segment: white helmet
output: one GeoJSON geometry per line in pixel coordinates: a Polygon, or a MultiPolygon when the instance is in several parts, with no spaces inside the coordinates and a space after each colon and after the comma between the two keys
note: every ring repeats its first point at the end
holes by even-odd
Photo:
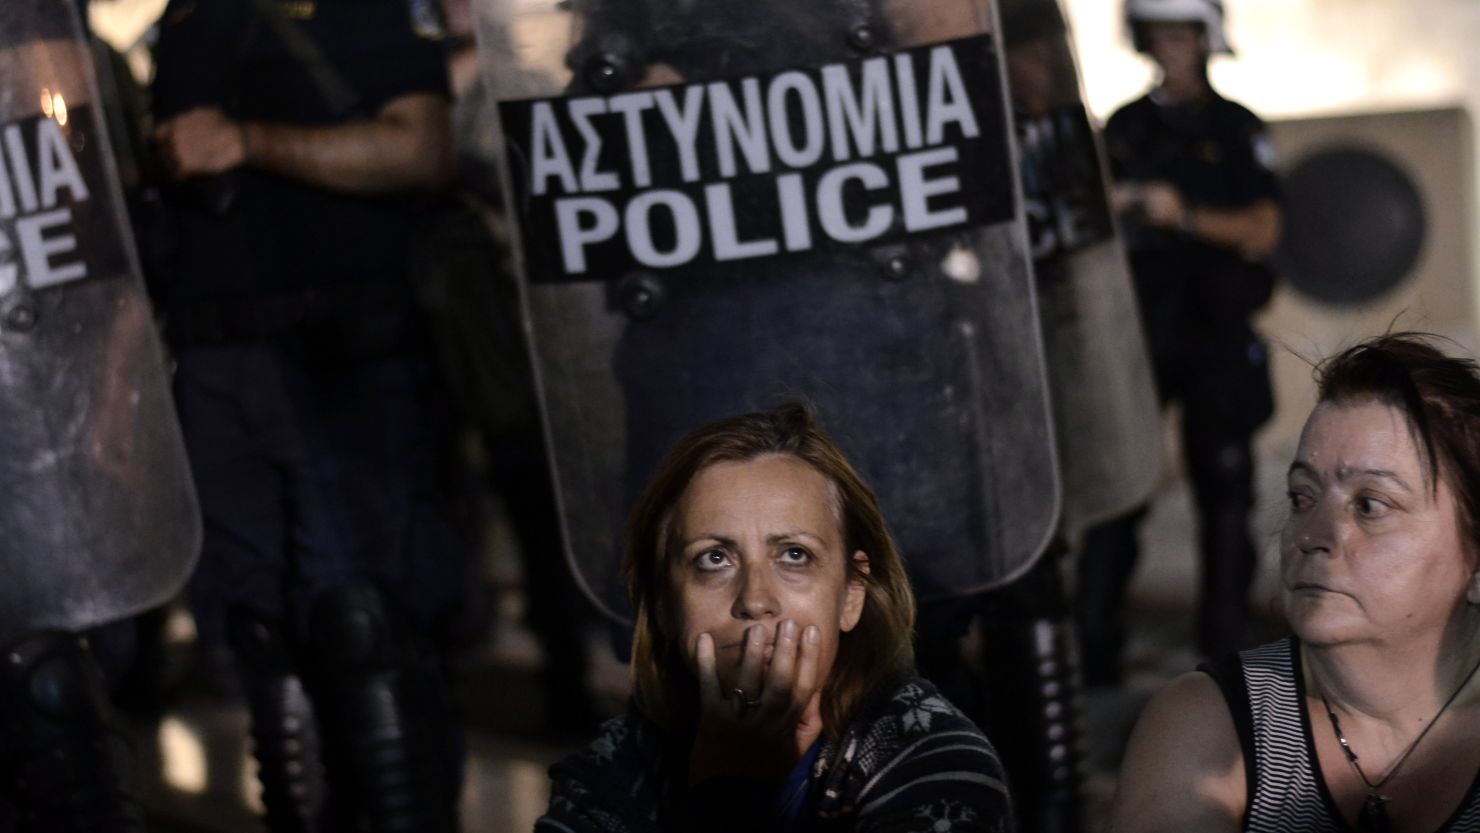
{"type": "Polygon", "coordinates": [[[1136,35],[1136,24],[1155,22],[1202,23],[1205,29],[1210,51],[1214,53],[1233,53],[1224,33],[1224,10],[1222,0],[1127,0],[1125,8],[1126,17],[1137,49],[1144,52],[1145,48],[1136,35]]]}

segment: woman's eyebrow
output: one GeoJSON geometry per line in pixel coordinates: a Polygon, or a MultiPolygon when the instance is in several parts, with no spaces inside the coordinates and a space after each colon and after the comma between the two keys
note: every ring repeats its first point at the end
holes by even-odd
{"type": "Polygon", "coordinates": [[[1370,476],[1388,480],[1406,491],[1412,491],[1405,480],[1393,471],[1383,469],[1369,468],[1356,469],[1342,468],[1337,471],[1338,480],[1344,480],[1359,476],[1370,476]]]}
{"type": "MultiPolygon", "coordinates": [[[[1343,466],[1336,469],[1336,478],[1338,482],[1347,481],[1360,476],[1366,476],[1375,477],[1389,481],[1406,491],[1412,490],[1403,478],[1393,471],[1379,468],[1356,468],[1343,466]]],[[[1298,472],[1303,473],[1315,479],[1320,479],[1320,475],[1315,467],[1303,461],[1295,460],[1289,467],[1288,474],[1292,475],[1298,472]]]]}
{"type": "MultiPolygon", "coordinates": [[[[726,547],[737,548],[737,540],[727,536],[711,533],[699,533],[684,540],[682,546],[685,550],[701,542],[712,542],[726,547]]],[[[826,544],[825,540],[819,536],[803,530],[795,530],[776,533],[767,536],[766,541],[767,545],[774,545],[788,541],[805,538],[820,544],[826,544]]]]}
{"type": "Polygon", "coordinates": [[[1287,476],[1302,473],[1312,478],[1319,479],[1319,474],[1314,466],[1299,459],[1292,461],[1287,471],[1287,476]]]}
{"type": "Polygon", "coordinates": [[[767,543],[772,545],[800,538],[807,538],[819,543],[824,543],[824,541],[820,536],[801,530],[796,530],[772,534],[767,537],[767,543]]]}
{"type": "Polygon", "coordinates": [[[683,547],[686,548],[700,542],[715,542],[723,546],[729,547],[733,548],[736,544],[735,539],[722,535],[711,533],[702,533],[686,538],[683,543],[683,547]]]}

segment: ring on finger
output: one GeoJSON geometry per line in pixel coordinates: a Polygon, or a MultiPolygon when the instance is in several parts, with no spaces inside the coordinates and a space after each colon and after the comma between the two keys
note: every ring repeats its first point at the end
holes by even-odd
{"type": "Polygon", "coordinates": [[[739,686],[732,689],[732,698],[735,702],[739,717],[743,718],[748,712],[752,708],[760,703],[760,698],[752,700],[747,698],[746,694],[739,686]]]}

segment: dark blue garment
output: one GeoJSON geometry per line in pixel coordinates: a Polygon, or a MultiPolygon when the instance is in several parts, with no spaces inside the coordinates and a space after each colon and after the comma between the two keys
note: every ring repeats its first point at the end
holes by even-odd
{"type": "Polygon", "coordinates": [[[778,797],[777,816],[782,822],[781,833],[799,833],[806,829],[811,796],[811,775],[822,747],[820,738],[811,745],[784,780],[778,797]]]}
{"type": "MultiPolygon", "coordinates": [[[[165,331],[178,359],[177,405],[205,524],[203,554],[189,593],[204,642],[224,639],[224,611],[237,604],[300,624],[309,600],[324,591],[369,578],[391,592],[423,628],[456,593],[463,561],[450,551],[448,527],[437,519],[438,462],[446,448],[445,401],[435,384],[411,290],[409,249],[419,196],[402,193],[370,197],[339,192],[247,167],[218,180],[191,181],[167,195],[175,245],[154,288],[167,314],[165,331]]],[[[161,120],[201,107],[217,107],[236,120],[331,128],[371,116],[390,102],[412,94],[446,95],[448,82],[439,44],[416,32],[405,0],[317,0],[293,11],[288,23],[315,45],[354,102],[334,101],[250,0],[172,1],[162,19],[153,102],[161,120]]]]}
{"type": "Polygon", "coordinates": [[[388,590],[424,626],[457,597],[462,561],[450,555],[447,528],[438,515],[434,436],[442,428],[428,388],[428,369],[414,358],[400,357],[320,368],[294,360],[282,349],[249,346],[187,349],[178,354],[177,404],[204,520],[204,547],[189,593],[203,642],[224,640],[224,611],[243,604],[268,617],[286,617],[299,623],[307,602],[320,592],[369,578],[388,590]]]}

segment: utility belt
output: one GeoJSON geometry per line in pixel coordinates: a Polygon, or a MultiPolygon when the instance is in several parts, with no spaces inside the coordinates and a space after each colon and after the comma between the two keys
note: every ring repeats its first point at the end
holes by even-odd
{"type": "Polygon", "coordinates": [[[413,295],[405,284],[386,280],[351,284],[335,284],[246,295],[167,300],[162,304],[164,337],[173,349],[255,345],[270,345],[300,350],[310,359],[351,360],[381,357],[406,348],[415,316],[413,295]]]}
{"type": "Polygon", "coordinates": [[[1197,309],[1211,319],[1245,320],[1270,302],[1277,280],[1276,273],[1268,261],[1247,259],[1234,252],[1204,244],[1181,241],[1173,245],[1133,248],[1129,252],[1133,272],[1149,269],[1165,274],[1179,274],[1184,276],[1191,290],[1189,299],[1197,309]]]}

